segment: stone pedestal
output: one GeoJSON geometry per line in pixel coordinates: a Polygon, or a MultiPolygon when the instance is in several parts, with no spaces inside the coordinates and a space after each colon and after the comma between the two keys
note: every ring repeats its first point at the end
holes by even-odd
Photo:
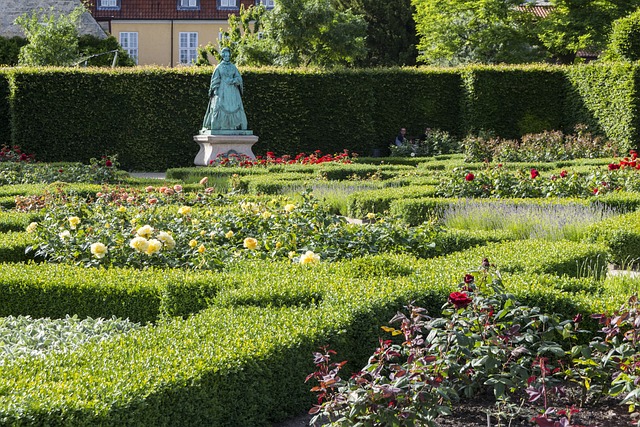
{"type": "Polygon", "coordinates": [[[251,148],[258,140],[258,136],[253,135],[207,134],[195,135],[193,140],[199,144],[200,149],[195,158],[194,164],[198,166],[207,166],[221,154],[226,155],[233,154],[244,155],[252,159],[256,159],[251,148]]]}

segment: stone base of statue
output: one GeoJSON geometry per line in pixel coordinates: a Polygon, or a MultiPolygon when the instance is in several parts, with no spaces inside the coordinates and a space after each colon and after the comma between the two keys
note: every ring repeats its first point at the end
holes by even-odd
{"type": "Polygon", "coordinates": [[[212,132],[204,129],[199,135],[194,136],[194,140],[200,147],[199,151],[195,157],[194,164],[198,166],[206,166],[212,163],[219,155],[228,156],[231,154],[244,155],[252,159],[256,159],[251,147],[259,140],[258,136],[253,135],[252,131],[231,130],[227,131],[216,130],[212,132]]]}

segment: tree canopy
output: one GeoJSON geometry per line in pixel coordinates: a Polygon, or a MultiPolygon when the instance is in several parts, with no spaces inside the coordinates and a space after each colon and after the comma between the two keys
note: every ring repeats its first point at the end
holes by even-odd
{"type": "Polygon", "coordinates": [[[440,65],[454,65],[468,63],[506,63],[529,62],[540,56],[532,43],[533,39],[531,29],[535,21],[535,15],[520,10],[521,0],[413,0],[417,31],[420,38],[418,46],[420,52],[418,59],[429,64],[440,65]]]}
{"type": "Polygon", "coordinates": [[[62,66],[71,65],[79,59],[78,46],[78,38],[77,23],[80,17],[86,10],[82,7],[78,7],[69,14],[56,16],[52,9],[48,12],[41,10],[34,11],[30,14],[24,14],[15,19],[15,23],[22,28],[29,43],[21,48],[19,58],[19,65],[41,66],[52,65],[62,66]]]}

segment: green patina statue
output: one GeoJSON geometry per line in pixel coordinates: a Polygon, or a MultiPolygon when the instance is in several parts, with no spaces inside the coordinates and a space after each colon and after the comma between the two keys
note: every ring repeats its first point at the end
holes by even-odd
{"type": "Polygon", "coordinates": [[[221,50],[222,61],[216,67],[212,75],[209,91],[210,101],[203,122],[203,128],[199,133],[216,134],[241,134],[252,133],[247,130],[247,120],[242,101],[243,85],[242,77],[234,64],[230,62],[230,51],[228,47],[221,50]]]}

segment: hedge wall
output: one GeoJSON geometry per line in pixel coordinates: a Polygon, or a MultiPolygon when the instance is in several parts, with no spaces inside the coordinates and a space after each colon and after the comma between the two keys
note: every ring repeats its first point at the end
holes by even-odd
{"type": "Polygon", "coordinates": [[[609,138],[621,141],[631,148],[638,147],[640,140],[640,64],[612,63],[610,64],[591,64],[578,67],[570,67],[566,69],[566,76],[570,83],[570,89],[567,94],[566,109],[566,115],[573,118],[575,123],[584,123],[605,134],[609,138]]]}
{"type": "MultiPolygon", "coordinates": [[[[247,68],[242,70],[245,86],[244,102],[250,128],[261,138],[253,148],[256,155],[272,151],[279,155],[320,150],[324,153],[336,153],[345,148],[365,156],[390,145],[399,127],[407,127],[409,135],[420,135],[426,126],[446,130],[460,137],[471,131],[490,129],[500,136],[513,137],[546,129],[570,130],[577,123],[586,123],[631,146],[638,143],[640,124],[640,65],[580,65],[568,68],[539,65],[527,66],[472,67],[445,69],[423,68],[320,71],[247,68]]],[[[12,142],[35,154],[42,161],[88,161],[91,157],[119,153],[122,168],[132,170],[164,170],[170,167],[191,166],[198,150],[192,136],[200,129],[207,101],[206,96],[211,67],[174,69],[144,68],[110,70],[96,69],[18,68],[0,73],[0,124],[9,123],[9,104],[11,108],[12,142]],[[8,92],[11,102],[5,102],[8,92]]],[[[7,126],[0,126],[0,138],[8,138],[7,126]]]]}
{"type": "Polygon", "coordinates": [[[492,67],[487,66],[473,67],[462,70],[466,92],[464,107],[464,120],[463,125],[465,133],[481,130],[493,130],[497,135],[507,138],[515,138],[528,133],[537,133],[542,131],[563,129],[567,119],[563,115],[563,106],[566,90],[564,68],[539,65],[527,66],[492,67]]]}
{"type": "Polygon", "coordinates": [[[9,97],[10,93],[9,74],[0,70],[0,146],[4,144],[10,144],[11,140],[10,112],[9,97]]]}

